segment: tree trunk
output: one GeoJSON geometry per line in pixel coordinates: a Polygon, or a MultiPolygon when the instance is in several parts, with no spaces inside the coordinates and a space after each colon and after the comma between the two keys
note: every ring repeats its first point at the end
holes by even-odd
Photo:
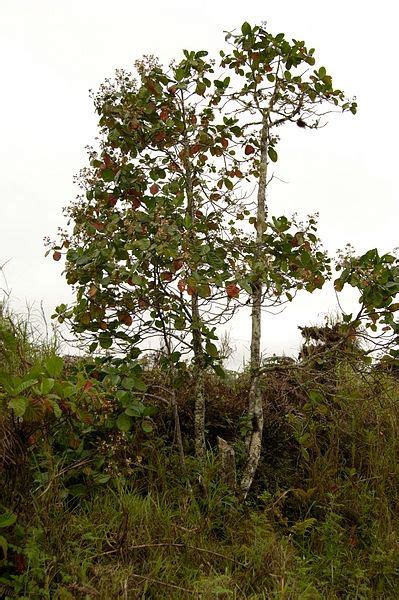
{"type": "MultiPolygon", "coordinates": [[[[195,448],[196,456],[202,461],[205,457],[206,452],[205,431],[205,419],[206,403],[204,391],[204,354],[202,345],[201,318],[199,309],[198,294],[193,290],[191,302],[191,324],[192,346],[194,357],[194,365],[195,369],[194,378],[194,396],[195,400],[194,419],[194,430],[195,448]]],[[[196,217],[195,214],[196,209],[195,202],[193,178],[193,170],[189,158],[189,140],[186,138],[185,145],[186,158],[184,160],[186,200],[187,198],[186,214],[194,221],[196,217]]],[[[186,119],[184,102],[182,93],[182,112],[184,125],[186,128],[186,119]]],[[[195,237],[190,242],[195,244],[195,237]]]]}
{"type": "Polygon", "coordinates": [[[223,439],[218,436],[217,439],[221,465],[221,479],[234,493],[236,490],[237,483],[236,478],[236,469],[235,452],[232,446],[231,446],[223,439]]]}
{"type": "Polygon", "coordinates": [[[191,302],[192,314],[192,331],[195,373],[194,374],[194,395],[195,399],[194,420],[194,431],[196,456],[201,460],[205,458],[206,451],[205,430],[205,419],[206,403],[204,389],[204,366],[202,342],[202,338],[200,328],[200,315],[198,305],[198,295],[193,293],[191,302]]]}
{"type": "MultiPolygon", "coordinates": [[[[246,497],[253,481],[260,458],[262,445],[263,424],[264,420],[259,370],[261,366],[261,311],[263,287],[261,276],[257,275],[252,285],[251,343],[251,355],[250,359],[251,377],[249,396],[248,419],[250,423],[250,428],[246,438],[247,458],[240,486],[242,497],[246,497]]],[[[259,171],[259,177],[257,199],[256,238],[255,262],[261,260],[263,234],[265,230],[266,212],[266,197],[269,130],[268,115],[266,114],[263,119],[260,144],[261,149],[259,171]]]]}

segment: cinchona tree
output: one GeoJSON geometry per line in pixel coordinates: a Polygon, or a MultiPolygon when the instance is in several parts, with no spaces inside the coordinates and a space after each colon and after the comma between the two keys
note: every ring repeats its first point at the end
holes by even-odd
{"type": "MultiPolygon", "coordinates": [[[[255,179],[257,189],[255,227],[256,232],[252,261],[251,295],[252,313],[251,357],[251,384],[249,400],[249,417],[251,425],[247,440],[248,458],[241,483],[242,494],[246,495],[252,483],[260,456],[263,426],[263,412],[260,385],[261,350],[261,312],[266,283],[269,279],[270,249],[267,221],[267,188],[271,179],[270,166],[278,160],[277,145],[283,125],[292,124],[304,129],[316,129],[327,114],[333,111],[349,111],[355,114],[357,106],[354,101],[348,101],[342,91],[334,87],[331,77],[323,66],[315,67],[314,49],[308,49],[303,41],[294,40],[288,41],[284,34],[272,35],[262,27],[244,23],[239,34],[228,34],[226,38],[232,48],[227,52],[221,52],[223,66],[235,74],[235,88],[226,96],[227,106],[232,106],[246,140],[246,153],[254,156],[252,174],[255,179]]],[[[300,256],[299,262],[292,261],[293,252],[286,252],[287,266],[282,272],[294,271],[296,282],[288,281],[272,292],[278,297],[287,292],[289,300],[293,290],[304,287],[310,291],[323,285],[324,279],[322,256],[311,250],[311,243],[317,240],[311,236],[300,256]]],[[[300,241],[297,236],[296,243],[301,246],[300,241]]]]}
{"type": "Polygon", "coordinates": [[[271,35],[264,28],[244,23],[239,34],[227,34],[228,47],[220,53],[219,64],[207,58],[207,51],[184,51],[182,59],[165,68],[150,56],[138,62],[136,76],[121,71],[102,86],[94,98],[100,129],[100,146],[90,151],[90,165],[81,172],[79,181],[84,193],[66,210],[74,229],[64,234],[53,252],[57,261],[66,249],[66,278],[76,291],[76,304],[57,308],[58,320],[70,320],[75,332],[93,338],[91,351],[99,347],[129,353],[134,359],[148,348],[148,340],[160,339],[166,353],[165,369],[174,374],[188,357],[193,362],[193,393],[195,400],[195,447],[199,459],[206,453],[204,374],[209,367],[221,374],[215,328],[230,317],[240,304],[252,304],[251,379],[248,414],[250,426],[247,441],[247,459],[240,485],[244,498],[251,486],[260,455],[263,423],[260,383],[261,365],[261,308],[292,300],[298,289],[319,289],[330,275],[330,262],[320,247],[314,217],[301,224],[284,216],[268,217],[267,191],[272,175],[270,166],[278,160],[277,144],[284,125],[293,124],[303,129],[316,129],[329,111],[356,111],[356,103],[347,101],[342,91],[334,88],[324,66],[315,68],[314,51],[300,41],[288,42],[283,34],[271,35]]]}

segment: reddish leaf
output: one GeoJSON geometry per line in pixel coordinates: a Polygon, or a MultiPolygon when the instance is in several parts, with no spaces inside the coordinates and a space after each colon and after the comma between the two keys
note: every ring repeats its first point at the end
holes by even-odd
{"type": "Polygon", "coordinates": [[[154,136],[153,140],[158,143],[162,142],[165,139],[166,135],[164,130],[159,130],[154,136]]]}
{"type": "Polygon", "coordinates": [[[60,252],[59,251],[55,251],[53,254],[53,260],[58,261],[60,260],[62,256],[60,252]]]}
{"type": "Polygon", "coordinates": [[[103,156],[103,162],[106,168],[112,165],[112,161],[110,157],[107,153],[104,153],[103,156]]]}
{"type": "Polygon", "coordinates": [[[17,553],[15,554],[14,555],[14,563],[17,571],[20,575],[26,571],[26,563],[24,555],[20,554],[21,553],[17,553]]]}
{"type": "Polygon", "coordinates": [[[98,292],[98,288],[94,285],[91,285],[90,290],[89,288],[88,294],[90,298],[94,297],[97,293],[98,292]]]}
{"type": "Polygon", "coordinates": [[[200,152],[201,148],[201,145],[199,144],[195,144],[190,147],[189,152],[190,156],[193,156],[199,152],[200,152]]]}
{"type": "Polygon", "coordinates": [[[141,310],[145,310],[148,309],[149,305],[149,301],[144,298],[139,298],[138,303],[138,305],[141,310]]]}
{"type": "Polygon", "coordinates": [[[158,185],[155,183],[151,185],[150,190],[151,194],[156,195],[160,189],[158,185]]]}
{"type": "Polygon", "coordinates": [[[229,143],[227,139],[226,138],[222,138],[221,140],[221,144],[224,149],[226,149],[228,147],[228,143],[229,143]]]}
{"type": "Polygon", "coordinates": [[[245,155],[250,155],[254,153],[255,152],[255,148],[252,146],[253,145],[247,144],[245,148],[245,155]]]}
{"type": "Polygon", "coordinates": [[[231,298],[236,298],[239,296],[240,290],[238,286],[236,284],[232,283],[226,286],[226,292],[228,297],[231,298]]]}
{"type": "Polygon", "coordinates": [[[108,203],[111,207],[115,206],[117,202],[117,198],[114,195],[110,194],[109,193],[108,199],[108,203]]]}
{"type": "Polygon", "coordinates": [[[183,261],[180,259],[175,259],[173,263],[173,267],[175,272],[181,269],[183,265],[183,261]]]}
{"type": "Polygon", "coordinates": [[[169,111],[168,107],[163,107],[160,113],[160,118],[162,121],[166,121],[168,119],[169,115],[169,111]]]}
{"type": "Polygon", "coordinates": [[[161,274],[161,278],[163,281],[170,282],[172,280],[173,276],[173,275],[170,271],[166,271],[162,273],[161,274]]]}
{"type": "Polygon", "coordinates": [[[88,391],[93,387],[93,382],[91,380],[87,380],[84,385],[83,387],[83,391],[87,392],[88,391]]]}
{"type": "Polygon", "coordinates": [[[186,284],[184,280],[182,279],[180,279],[177,285],[179,291],[183,293],[184,292],[186,288],[186,284]]]}
{"type": "Polygon", "coordinates": [[[132,317],[131,316],[128,312],[124,311],[120,311],[122,312],[118,313],[118,318],[119,322],[127,326],[131,326],[133,321],[132,317]]]}
{"type": "Polygon", "coordinates": [[[97,231],[102,232],[105,230],[105,224],[98,221],[94,221],[96,222],[92,222],[93,227],[97,230],[97,231]]]}

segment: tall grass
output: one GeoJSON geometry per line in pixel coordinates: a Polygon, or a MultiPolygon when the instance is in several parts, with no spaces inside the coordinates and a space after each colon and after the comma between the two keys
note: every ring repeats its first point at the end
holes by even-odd
{"type": "MultiPolygon", "coordinates": [[[[329,370],[298,364],[266,374],[263,381],[266,422],[262,460],[252,494],[242,505],[223,482],[216,448],[210,445],[206,467],[201,469],[191,454],[192,408],[187,386],[176,390],[182,421],[190,486],[182,475],[173,438],[170,413],[162,408],[154,418],[154,433],[137,432],[129,437],[106,428],[99,407],[89,414],[91,421],[75,423],[72,417],[43,417],[42,438],[28,444],[23,422],[15,423],[26,460],[17,467],[9,464],[1,473],[0,515],[7,510],[17,515],[17,522],[4,528],[8,546],[7,559],[0,543],[0,595],[5,598],[54,599],[216,598],[237,599],[397,599],[399,586],[399,474],[398,459],[399,385],[396,377],[341,354],[329,370]]],[[[248,375],[232,373],[225,383],[210,375],[206,387],[210,403],[207,426],[211,442],[219,432],[234,445],[240,468],[248,375]]],[[[0,371],[21,375],[56,351],[55,342],[36,338],[29,324],[5,311],[0,318],[0,371]]],[[[75,365],[70,382],[83,381],[88,377],[84,361],[75,365]]],[[[2,423],[12,421],[5,392],[0,385],[2,423]]],[[[152,382],[161,376],[154,368],[148,375],[152,382]]]]}

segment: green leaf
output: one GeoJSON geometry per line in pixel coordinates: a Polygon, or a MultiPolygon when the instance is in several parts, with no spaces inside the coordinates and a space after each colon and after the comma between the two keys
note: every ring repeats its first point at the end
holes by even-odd
{"type": "Polygon", "coordinates": [[[212,365],[212,367],[215,372],[220,378],[225,379],[226,377],[226,373],[222,367],[218,364],[216,364],[212,365]]]}
{"type": "Polygon", "coordinates": [[[22,417],[24,414],[27,408],[28,404],[28,399],[22,396],[14,398],[8,402],[8,407],[13,410],[16,417],[22,417]]]}
{"type": "Polygon", "coordinates": [[[143,412],[145,407],[140,403],[131,403],[126,409],[124,413],[130,417],[135,417],[135,418],[143,416],[143,412]]]}
{"type": "Polygon", "coordinates": [[[55,378],[59,377],[63,369],[64,363],[63,359],[60,357],[54,355],[47,359],[44,366],[49,376],[55,378]]]}
{"type": "Polygon", "coordinates": [[[317,522],[317,518],[309,518],[302,521],[297,522],[291,527],[291,531],[296,534],[302,535],[308,530],[315,526],[317,522]]]}
{"type": "Polygon", "coordinates": [[[249,35],[252,31],[250,24],[248,22],[244,22],[241,27],[242,34],[246,36],[247,35],[249,35]]]}
{"type": "Polygon", "coordinates": [[[42,395],[46,395],[50,393],[50,392],[53,388],[56,381],[52,378],[46,378],[44,379],[43,379],[40,385],[40,392],[42,395]]]}
{"type": "Polygon", "coordinates": [[[153,431],[153,427],[151,423],[148,421],[144,420],[141,425],[143,430],[145,433],[149,433],[153,431]]]}
{"type": "Polygon", "coordinates": [[[96,484],[102,485],[106,483],[110,480],[111,477],[112,476],[104,473],[95,473],[93,477],[93,481],[94,480],[96,484]]]}
{"type": "Polygon", "coordinates": [[[218,350],[215,344],[212,343],[208,341],[206,343],[205,349],[208,355],[209,355],[214,358],[217,358],[218,356],[218,350]]]}
{"type": "Polygon", "coordinates": [[[124,432],[128,432],[131,428],[132,424],[132,420],[129,416],[124,413],[120,415],[119,415],[116,421],[117,426],[120,430],[124,432]]]}
{"type": "Polygon", "coordinates": [[[2,549],[3,553],[4,560],[7,560],[8,547],[8,543],[6,538],[4,536],[0,536],[0,548],[2,549]]]}
{"type": "Polygon", "coordinates": [[[113,342],[111,337],[107,334],[100,334],[99,339],[100,346],[104,349],[107,349],[111,347],[113,342]]]}
{"type": "Polygon", "coordinates": [[[69,494],[75,497],[84,497],[88,495],[88,489],[86,485],[82,484],[73,484],[68,487],[68,490],[69,494]]]}
{"type": "Polygon", "coordinates": [[[274,148],[271,146],[269,146],[268,151],[268,155],[271,161],[273,162],[277,162],[278,158],[278,155],[274,148]]]}
{"type": "Polygon", "coordinates": [[[102,179],[106,182],[110,182],[114,180],[114,173],[112,169],[108,168],[104,169],[101,174],[102,179]]]}
{"type": "Polygon", "coordinates": [[[318,72],[319,77],[322,79],[326,76],[326,69],[324,67],[320,67],[319,71],[318,72]]]}
{"type": "Polygon", "coordinates": [[[320,403],[324,402],[324,397],[318,392],[313,390],[311,391],[310,391],[308,395],[310,400],[315,403],[320,403]]]}
{"type": "Polygon", "coordinates": [[[54,399],[50,398],[48,400],[53,409],[54,414],[56,418],[60,418],[62,416],[62,412],[61,409],[58,404],[54,399]]]}
{"type": "Polygon", "coordinates": [[[122,383],[122,387],[127,390],[137,389],[137,390],[141,391],[145,391],[147,386],[146,385],[143,380],[133,377],[128,377],[123,379],[122,383]]]}
{"type": "Polygon", "coordinates": [[[0,515],[0,528],[3,528],[8,527],[12,525],[16,522],[18,516],[11,512],[6,512],[0,515]]]}

